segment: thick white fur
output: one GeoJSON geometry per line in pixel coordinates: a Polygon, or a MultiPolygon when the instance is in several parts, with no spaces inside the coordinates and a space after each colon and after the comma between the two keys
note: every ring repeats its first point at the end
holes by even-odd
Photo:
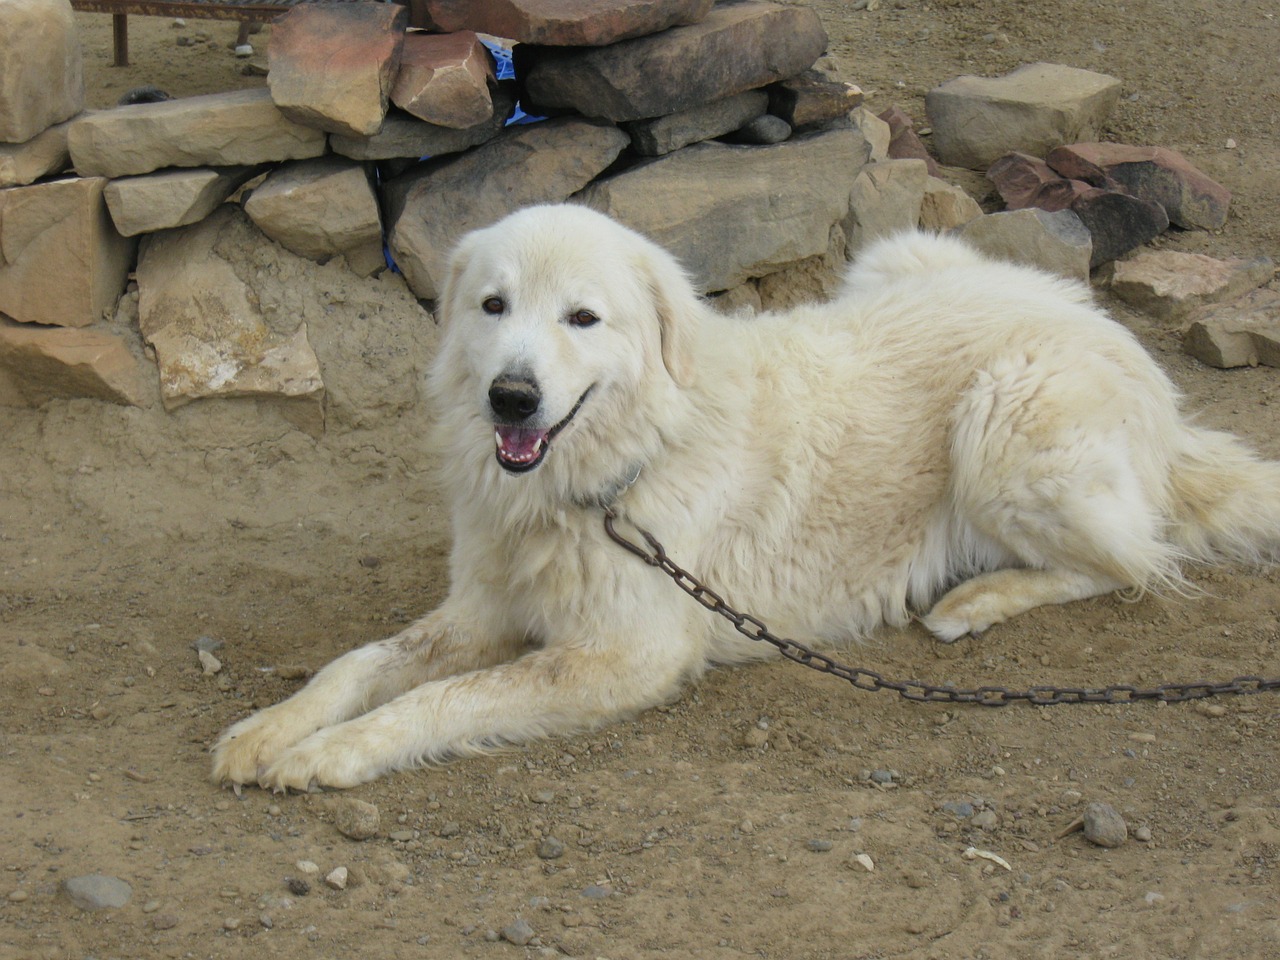
{"type": "Polygon", "coordinates": [[[701,302],[674,259],[644,238],[585,208],[530,208],[461,242],[442,299],[442,345],[428,384],[441,436],[441,466],[454,524],[451,592],[441,607],[400,634],[340,657],[294,697],[231,726],[214,749],[214,778],[280,789],[354,785],[392,770],[597,725],[666,700],[707,665],[760,658],[772,652],[718,622],[656,571],[605,538],[599,506],[639,464],[640,477],[617,501],[624,518],[653,530],[674,558],[783,635],[838,643],[908,621],[915,611],[940,639],[949,641],[1030,609],[1126,588],[1178,585],[1180,560],[1271,559],[1280,545],[1280,466],[1259,460],[1233,437],[1192,426],[1178,413],[1175,389],[1130,334],[1095,307],[1086,288],[1033,270],[985,259],[954,239],[910,233],[877,243],[853,267],[837,300],[749,320],[722,317],[701,302]],[[586,401],[533,472],[508,475],[496,461],[489,384],[512,371],[532,377],[542,390],[542,426],[562,420],[589,387],[586,401]],[[577,327],[567,319],[584,308],[601,320],[577,327]],[[497,317],[481,308],[493,296],[505,303],[497,317]]]}

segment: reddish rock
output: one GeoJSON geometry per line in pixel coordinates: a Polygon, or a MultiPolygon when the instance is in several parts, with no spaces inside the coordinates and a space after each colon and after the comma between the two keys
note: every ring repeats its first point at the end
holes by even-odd
{"type": "Polygon", "coordinates": [[[390,93],[391,100],[396,106],[425,121],[454,129],[465,129],[484,122],[492,116],[494,110],[489,85],[496,82],[491,55],[473,32],[461,32],[441,35],[415,33],[405,36],[399,71],[390,93]]]}
{"type": "Polygon", "coordinates": [[[1123,193],[1096,188],[1092,188],[1079,195],[1071,207],[1089,230],[1093,245],[1090,261],[1090,269],[1108,262],[1153,239],[1169,227],[1169,218],[1159,204],[1123,193]]]}
{"type": "Polygon", "coordinates": [[[939,165],[929,153],[922,140],[914,131],[914,123],[908,114],[896,105],[879,114],[879,118],[887,123],[890,129],[890,139],[886,157],[893,159],[917,159],[925,161],[930,176],[938,178],[941,174],[939,165]]]}
{"type": "Polygon", "coordinates": [[[1024,153],[1013,152],[999,159],[986,173],[986,178],[993,183],[1008,209],[1015,210],[1034,207],[1051,212],[1069,208],[1081,194],[1093,188],[1082,180],[1068,180],[1058,175],[1043,161],[1024,153]]]}
{"type": "Polygon", "coordinates": [[[816,14],[810,8],[763,2],[717,4],[703,22],[600,48],[580,50],[522,45],[516,47],[517,74],[525,77],[530,111],[567,109],[620,122],[666,115],[797,75],[811,66],[826,49],[827,37],[816,14]]]}
{"type": "Polygon", "coordinates": [[[831,80],[811,70],[801,75],[769,86],[769,112],[785,121],[795,130],[802,130],[844,117],[863,103],[862,90],[853,84],[831,80]]]}
{"type": "Polygon", "coordinates": [[[293,121],[333,133],[367,136],[377,132],[386,113],[391,85],[399,66],[407,17],[406,7],[393,3],[353,3],[345,4],[307,4],[296,6],[274,24],[270,43],[268,83],[272,98],[282,112],[293,121]]]}
{"type": "Polygon", "coordinates": [[[54,398],[91,398],[124,405],[141,405],[144,393],[139,363],[119,336],[96,330],[24,326],[0,319],[0,403],[23,406],[38,406],[54,398]]]}
{"type": "Polygon", "coordinates": [[[1171,223],[1187,229],[1220,229],[1225,223],[1231,196],[1230,191],[1197,169],[1179,153],[1168,148],[1105,143],[1078,143],[1054,149],[1047,157],[1048,165],[1064,176],[1084,180],[1100,187],[1111,180],[1136,197],[1156,203],[1165,208],[1171,223]]]}
{"type": "Polygon", "coordinates": [[[576,0],[568,4],[560,0],[416,0],[415,15],[420,10],[422,22],[415,16],[415,24],[446,32],[469,30],[525,43],[555,46],[602,46],[659,32],[675,26],[697,23],[706,17],[714,0],[576,0]]]}

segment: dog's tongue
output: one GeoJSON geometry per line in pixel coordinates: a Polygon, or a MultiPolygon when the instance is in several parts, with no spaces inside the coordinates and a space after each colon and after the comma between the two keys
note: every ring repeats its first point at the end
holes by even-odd
{"type": "Polygon", "coordinates": [[[546,439],[547,431],[518,426],[498,425],[495,429],[495,436],[499,454],[504,460],[514,463],[530,463],[538,457],[546,439]]]}

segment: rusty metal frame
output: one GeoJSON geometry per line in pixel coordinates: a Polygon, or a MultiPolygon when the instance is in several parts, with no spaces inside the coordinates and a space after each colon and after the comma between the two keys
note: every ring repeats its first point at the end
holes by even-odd
{"type": "Polygon", "coordinates": [[[106,13],[113,15],[113,45],[115,66],[128,66],[128,15],[159,16],[181,18],[229,20],[245,22],[269,22],[287,13],[290,8],[300,3],[313,2],[343,2],[341,0],[226,0],[71,0],[72,9],[85,12],[106,13]]]}

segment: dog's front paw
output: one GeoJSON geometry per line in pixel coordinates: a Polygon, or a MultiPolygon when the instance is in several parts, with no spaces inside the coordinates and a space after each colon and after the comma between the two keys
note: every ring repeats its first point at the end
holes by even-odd
{"type": "Polygon", "coordinates": [[[261,773],[257,781],[265,788],[277,791],[293,790],[304,792],[316,787],[349,788],[373,780],[389,768],[379,762],[370,747],[339,726],[317,732],[287,750],[261,773]]]}
{"type": "Polygon", "coordinates": [[[238,785],[262,782],[262,773],[290,747],[304,738],[316,728],[290,720],[287,702],[258,712],[238,722],[226,730],[213,748],[212,778],[216,783],[238,785]]]}

